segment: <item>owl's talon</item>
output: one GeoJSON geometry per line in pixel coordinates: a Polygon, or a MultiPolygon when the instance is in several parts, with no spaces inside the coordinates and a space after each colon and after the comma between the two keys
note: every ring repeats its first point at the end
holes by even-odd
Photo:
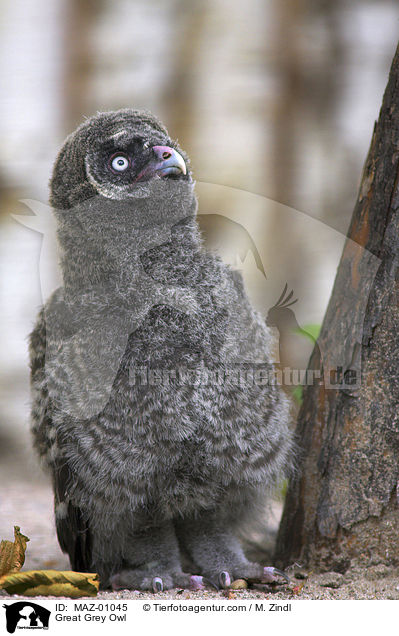
{"type": "Polygon", "coordinates": [[[162,592],[163,590],[163,583],[162,578],[158,577],[154,577],[152,581],[152,586],[154,594],[155,593],[162,592]]]}
{"type": "Polygon", "coordinates": [[[218,590],[220,589],[219,585],[218,585],[213,581],[209,578],[203,577],[202,576],[204,584],[208,585],[208,586],[212,587],[216,590],[218,590]]]}
{"type": "Polygon", "coordinates": [[[287,583],[290,583],[290,579],[287,574],[276,568],[272,567],[264,567],[264,570],[262,579],[262,583],[276,582],[278,576],[284,578],[287,583]]]}
{"type": "Polygon", "coordinates": [[[198,575],[191,575],[190,578],[190,584],[189,589],[195,591],[201,590],[205,589],[205,583],[203,577],[198,575]]]}
{"type": "Polygon", "coordinates": [[[224,589],[228,588],[231,584],[231,578],[229,572],[225,571],[221,571],[219,575],[219,582],[220,586],[224,589]]]}

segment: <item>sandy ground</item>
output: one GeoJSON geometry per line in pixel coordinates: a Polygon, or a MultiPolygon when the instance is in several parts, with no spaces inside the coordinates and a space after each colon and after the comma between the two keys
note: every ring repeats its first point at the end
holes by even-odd
{"type": "MultiPolygon", "coordinates": [[[[225,599],[256,598],[279,599],[388,599],[399,600],[399,570],[380,564],[374,564],[365,569],[351,569],[344,575],[333,572],[323,573],[308,573],[293,567],[289,573],[291,577],[291,584],[257,586],[241,591],[218,591],[211,589],[199,592],[191,592],[184,590],[171,590],[156,594],[123,590],[119,592],[99,592],[98,599],[225,599]]],[[[1,478],[0,489],[0,539],[13,540],[13,525],[19,525],[23,534],[30,538],[27,549],[24,570],[33,569],[50,569],[69,570],[68,558],[61,552],[56,539],[53,517],[51,489],[47,481],[39,477],[37,481],[18,480],[17,471],[10,471],[6,480],[1,478]]],[[[274,508],[274,529],[277,525],[276,508],[274,508]]]]}

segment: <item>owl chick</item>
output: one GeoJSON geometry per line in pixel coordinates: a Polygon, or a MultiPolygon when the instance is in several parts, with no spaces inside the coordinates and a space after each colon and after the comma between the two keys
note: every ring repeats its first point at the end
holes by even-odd
{"type": "Polygon", "coordinates": [[[57,220],[63,282],[42,308],[30,339],[32,402],[32,429],[35,446],[53,480],[57,537],[74,570],[99,572],[102,587],[159,590],[177,587],[201,589],[207,581],[224,588],[237,578],[260,582],[272,580],[280,572],[248,561],[238,538],[241,526],[256,517],[267,493],[290,465],[293,445],[289,425],[289,402],[273,380],[269,330],[248,301],[240,275],[204,249],[196,221],[197,202],[188,158],[157,119],[148,113],[127,109],[99,114],[85,122],[67,138],[57,158],[51,182],[51,203],[57,220]]]}

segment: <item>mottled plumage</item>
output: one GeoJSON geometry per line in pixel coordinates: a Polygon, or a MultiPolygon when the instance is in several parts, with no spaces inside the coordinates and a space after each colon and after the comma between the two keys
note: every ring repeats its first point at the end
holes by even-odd
{"type": "Polygon", "coordinates": [[[240,526],[255,516],[260,502],[291,462],[292,440],[288,425],[289,403],[278,387],[264,379],[273,368],[269,360],[270,334],[262,318],[253,310],[243,288],[241,276],[203,248],[195,217],[197,205],[187,157],[152,115],[132,110],[102,113],[84,122],[66,141],[56,161],[51,186],[51,202],[58,222],[63,284],[46,303],[31,334],[32,426],[35,446],[53,477],[57,533],[62,549],[68,553],[74,570],[99,572],[103,586],[156,589],[178,586],[202,587],[204,577],[225,587],[231,578],[267,579],[271,571],[247,561],[237,538],[240,526]],[[182,558],[192,566],[189,572],[182,572],[182,558]]]}

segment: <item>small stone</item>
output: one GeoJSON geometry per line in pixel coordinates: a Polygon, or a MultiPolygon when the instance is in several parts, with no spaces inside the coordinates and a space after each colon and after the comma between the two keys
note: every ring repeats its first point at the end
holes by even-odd
{"type": "Polygon", "coordinates": [[[366,578],[371,581],[385,578],[391,574],[391,569],[386,565],[381,563],[377,565],[367,568],[366,573],[366,578]]]}
{"type": "Polygon", "coordinates": [[[238,580],[234,580],[230,586],[230,589],[237,590],[247,589],[248,587],[248,585],[246,581],[242,579],[236,579],[238,580]]]}
{"type": "Polygon", "coordinates": [[[318,583],[323,587],[328,587],[336,589],[340,587],[343,583],[344,579],[343,575],[336,572],[326,572],[328,573],[321,574],[318,578],[318,583]]]}

